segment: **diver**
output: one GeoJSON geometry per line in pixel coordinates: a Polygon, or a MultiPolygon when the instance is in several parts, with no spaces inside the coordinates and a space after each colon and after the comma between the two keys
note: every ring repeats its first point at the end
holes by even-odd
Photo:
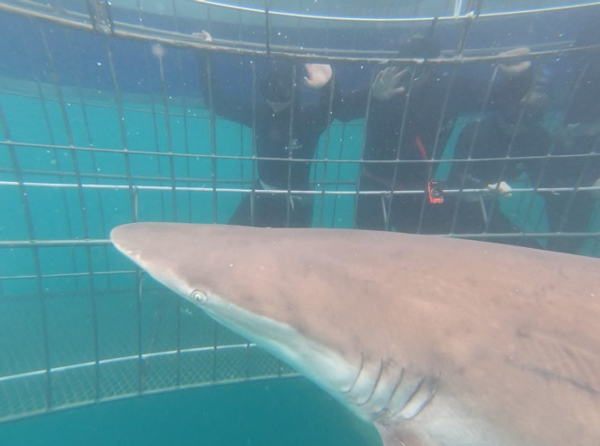
{"type": "MultiPolygon", "coordinates": [[[[446,213],[442,199],[436,195],[438,191],[432,161],[441,158],[442,150],[453,129],[458,115],[481,109],[481,100],[487,87],[486,82],[476,82],[461,73],[454,76],[442,75],[427,61],[441,56],[441,44],[434,32],[435,19],[426,35],[417,34],[405,41],[400,48],[400,56],[422,60],[422,62],[405,67],[389,67],[378,73],[371,87],[371,101],[365,139],[365,148],[360,178],[356,212],[356,224],[357,228],[382,230],[392,228],[399,232],[441,233],[446,213]],[[390,191],[386,194],[360,194],[360,191],[390,191]],[[449,100],[443,102],[449,91],[449,100]]],[[[522,98],[530,87],[531,64],[525,61],[503,64],[489,98],[490,108],[500,108],[515,98],[522,98]]],[[[527,53],[527,49],[515,49],[502,55],[519,55],[527,53]]]]}
{"type": "MultiPolygon", "coordinates": [[[[439,100],[439,90],[432,87],[435,82],[435,74],[430,64],[422,63],[402,67],[394,66],[383,69],[375,76],[371,89],[371,98],[365,137],[365,146],[359,181],[359,191],[356,208],[356,226],[361,229],[387,230],[386,224],[401,232],[418,232],[422,195],[418,193],[425,185],[430,164],[422,161],[430,158],[440,116],[435,116],[439,100]],[[390,195],[372,194],[361,194],[360,191],[399,191],[407,193],[390,195]]],[[[431,59],[439,56],[441,51],[440,41],[433,35],[433,25],[427,35],[416,34],[401,44],[399,53],[400,57],[431,59]]],[[[353,92],[353,98],[345,101],[366,107],[368,92],[367,88],[353,92]]]]}
{"type": "MultiPolygon", "coordinates": [[[[600,190],[581,190],[577,188],[594,186],[600,188],[600,54],[597,50],[583,53],[570,60],[573,79],[568,79],[575,87],[571,90],[572,98],[566,99],[569,106],[565,111],[561,126],[557,132],[551,155],[562,155],[562,157],[550,157],[540,186],[548,188],[572,188],[572,190],[556,191],[545,195],[545,202],[549,231],[564,234],[549,239],[547,248],[558,252],[577,253],[586,241],[586,237],[570,236],[569,233],[583,233],[588,232],[594,209],[600,199],[600,190]]],[[[576,47],[594,46],[600,44],[600,35],[597,30],[600,19],[600,13],[596,13],[581,30],[575,42],[576,47]]]]}
{"type": "MultiPolygon", "coordinates": [[[[456,144],[453,159],[458,161],[452,163],[446,186],[452,189],[479,189],[485,192],[447,194],[444,204],[445,217],[443,221],[446,226],[443,232],[455,234],[520,233],[521,229],[503,212],[501,204],[498,200],[511,197],[511,188],[509,183],[525,174],[532,185],[538,184],[543,167],[543,157],[548,155],[551,145],[551,138],[548,132],[540,123],[548,107],[548,96],[541,83],[534,83],[532,89],[520,100],[483,118],[471,121],[462,129],[456,144]]],[[[537,248],[542,248],[534,239],[520,236],[492,239],[493,241],[537,248]]]]}
{"type": "MultiPolygon", "coordinates": [[[[257,82],[259,92],[253,105],[252,94],[242,97],[232,97],[224,92],[224,85],[213,75],[212,84],[212,102],[215,113],[223,118],[238,122],[254,129],[257,161],[257,179],[253,187],[258,193],[247,193],[229,220],[229,224],[266,227],[307,227],[311,225],[313,210],[312,194],[299,194],[291,191],[309,191],[311,163],[321,134],[329,125],[332,94],[332,67],[326,64],[296,63],[290,60],[269,58],[264,65],[258,64],[257,82]]],[[[201,70],[204,76],[202,85],[207,98],[209,85],[205,75],[206,70],[201,70]]],[[[212,41],[211,36],[204,31],[200,36],[206,41],[212,41]]]]}

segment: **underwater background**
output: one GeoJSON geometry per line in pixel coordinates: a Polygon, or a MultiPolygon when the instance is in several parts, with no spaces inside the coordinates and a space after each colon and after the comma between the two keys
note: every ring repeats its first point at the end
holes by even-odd
{"type": "MultiPolygon", "coordinates": [[[[198,50],[156,43],[206,29],[224,39],[261,45],[268,36],[273,45],[325,48],[351,52],[380,51],[384,57],[396,48],[398,33],[411,33],[426,26],[417,21],[400,26],[387,24],[319,25],[274,17],[269,37],[261,20],[236,11],[229,13],[188,2],[114,2],[111,21],[138,25],[150,39],[123,38],[58,23],[56,16],[89,26],[89,6],[97,2],[34,2],[0,1],[0,298],[0,445],[142,445],[357,445],[380,444],[376,434],[317,388],[245,340],[220,327],[135,268],[108,243],[110,229],[134,221],[170,221],[225,224],[254,179],[252,130],[212,115],[201,93],[198,50]],[[202,8],[197,17],[184,13],[193,7],[202,8]]],[[[320,139],[311,176],[315,193],[313,227],[353,228],[356,184],[365,124],[361,119],[344,123],[335,120],[320,139]]],[[[562,49],[575,39],[581,22],[600,9],[594,3],[586,7],[493,17],[471,25],[463,45],[472,52],[525,45],[562,49]]],[[[273,2],[270,7],[319,14],[378,17],[411,14],[417,17],[468,13],[469,2],[411,1],[396,9],[393,2],[381,0],[380,4],[321,2],[310,6],[273,2]]],[[[542,203],[533,193],[523,193],[501,206],[525,232],[542,234],[548,231],[542,203]]],[[[231,54],[224,56],[214,69],[236,80],[226,94],[241,95],[253,88],[240,63],[252,56],[231,54]]],[[[344,61],[333,68],[348,87],[368,81],[376,64],[344,61]]],[[[552,54],[547,58],[555,73],[551,80],[559,89],[572,82],[569,58],[552,54]]],[[[439,27],[446,50],[455,48],[463,37],[464,25],[439,27]]],[[[452,159],[454,143],[471,116],[458,118],[441,159],[452,159]]],[[[598,236],[587,239],[579,254],[600,256],[598,236]]],[[[510,2],[488,2],[489,12],[511,12],[510,2]]],[[[561,2],[522,2],[519,7],[560,6],[561,2]]],[[[600,232],[597,204],[588,232],[600,232]]],[[[444,181],[449,166],[441,164],[435,178],[444,181]]],[[[487,70],[476,66],[464,72],[474,77],[487,70]]],[[[558,118],[549,112],[548,125],[558,118]]]]}

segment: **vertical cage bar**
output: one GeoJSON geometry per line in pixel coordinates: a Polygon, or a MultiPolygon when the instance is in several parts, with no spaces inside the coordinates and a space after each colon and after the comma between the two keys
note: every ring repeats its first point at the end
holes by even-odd
{"type": "MultiPolygon", "coordinates": [[[[152,118],[152,123],[154,135],[154,144],[156,152],[161,152],[159,138],[158,125],[157,127],[158,119],[156,109],[156,104],[154,92],[150,82],[147,82],[149,90],[150,102],[152,118]]],[[[161,216],[161,221],[166,221],[166,211],[164,191],[158,192],[160,202],[161,216]]],[[[157,170],[159,175],[159,187],[164,185],[163,177],[164,178],[161,160],[162,156],[157,156],[156,159],[157,170]]],[[[136,3],[139,23],[143,26],[143,13],[140,0],[136,0],[136,3]]],[[[144,50],[144,62],[146,66],[146,73],[152,73],[148,52],[144,50]]],[[[161,53],[163,50],[160,44],[152,44],[152,53],[158,54],[157,58],[161,59],[161,53]]]]}
{"type": "MultiPolygon", "coordinates": [[[[411,102],[411,94],[413,89],[415,73],[412,70],[404,107],[404,109],[402,113],[401,124],[399,135],[399,140],[396,151],[394,170],[390,187],[389,198],[385,204],[384,195],[381,195],[382,203],[385,210],[385,230],[390,231],[392,206],[394,198],[395,185],[397,180],[398,171],[399,165],[402,161],[400,157],[403,145],[403,140],[407,117],[411,102]]],[[[420,222],[417,231],[419,233],[420,222]]]]}
{"type": "Polygon", "coordinates": [[[335,77],[333,74],[330,83],[330,90],[327,115],[327,125],[325,133],[324,151],[323,160],[322,190],[319,217],[319,225],[322,227],[324,223],[324,217],[325,199],[326,197],[325,192],[327,188],[327,169],[329,161],[330,128],[332,119],[332,112],[335,88],[336,88],[335,77]]]}
{"type": "MultiPolygon", "coordinates": [[[[111,48],[110,41],[106,38],[105,43],[105,47],[109,64],[111,79],[113,83],[115,100],[117,104],[117,110],[122,143],[126,174],[129,193],[131,216],[133,222],[138,221],[138,195],[137,188],[134,186],[131,171],[131,167],[123,106],[114,60],[114,56],[111,48]]],[[[142,394],[143,384],[142,331],[141,310],[142,274],[140,269],[136,266],[136,283],[137,293],[135,305],[136,305],[136,324],[138,340],[138,393],[142,394]]]]}
{"type": "Polygon", "coordinates": [[[212,381],[217,383],[217,369],[218,363],[217,365],[218,343],[218,338],[219,326],[216,321],[212,321],[213,327],[213,350],[212,373],[212,381]]]}
{"type": "Polygon", "coordinates": [[[170,180],[171,186],[171,192],[173,220],[178,221],[177,207],[176,186],[174,160],[173,153],[172,134],[167,86],[164,71],[163,57],[158,57],[159,63],[160,77],[162,88],[166,130],[169,165],[170,180]]]}
{"type": "Polygon", "coordinates": [[[270,19],[269,8],[270,10],[269,4],[269,0],[265,0],[265,45],[267,56],[270,57],[271,51],[270,45],[271,41],[271,30],[270,19]]]}
{"type": "MultiPolygon", "coordinates": [[[[302,19],[298,17],[295,21],[296,24],[295,27],[298,33],[298,39],[299,41],[297,45],[302,46],[301,30],[302,30],[303,25],[303,21],[302,19]]],[[[298,0],[296,8],[297,11],[301,11],[303,10],[302,5],[303,1],[302,0],[298,0]]]]}
{"type": "Polygon", "coordinates": [[[177,298],[175,302],[176,308],[176,322],[175,320],[176,328],[176,343],[175,347],[176,351],[176,368],[175,387],[180,389],[181,383],[181,343],[182,339],[181,324],[181,315],[182,311],[181,304],[182,299],[177,298]]]}
{"type": "MultiPolygon", "coordinates": [[[[188,117],[187,103],[185,91],[184,91],[181,98],[183,114],[182,119],[184,138],[184,149],[186,154],[190,155],[189,144],[188,117]]],[[[183,70],[182,51],[180,48],[177,52],[177,56],[179,79],[181,86],[186,87],[187,83],[184,78],[183,70]]],[[[180,28],[179,17],[176,4],[176,0],[171,0],[175,18],[176,31],[181,32],[180,28]]],[[[192,222],[192,192],[187,192],[188,218],[188,222],[192,222]]],[[[190,157],[185,157],[185,170],[187,179],[191,178],[190,161],[190,157]]],[[[186,186],[191,187],[192,186],[192,182],[188,181],[186,186]]]]}
{"type": "Polygon", "coordinates": [[[464,24],[455,54],[456,56],[460,56],[463,52],[466,44],[471,26],[474,21],[479,15],[480,8],[481,8],[479,0],[475,0],[477,1],[471,3],[476,3],[464,20],[464,24]]]}
{"type": "MultiPolygon", "coordinates": [[[[92,336],[94,360],[94,390],[95,400],[100,399],[99,368],[99,352],[98,329],[97,303],[95,295],[96,290],[93,269],[91,247],[86,244],[86,258],[88,270],[88,278],[90,285],[89,296],[92,324],[92,336]]],[[[50,69],[54,86],[58,100],[69,146],[74,147],[75,145],[71,126],[62,91],[59,84],[58,73],[55,61],[46,37],[45,33],[42,28],[38,26],[42,42],[50,69]]],[[[83,235],[86,240],[90,240],[89,222],[82,182],[78,156],[76,151],[70,150],[71,160],[73,166],[75,177],[83,227],[83,235]]]]}
{"type": "Polygon", "coordinates": [[[119,123],[119,127],[121,136],[127,181],[129,188],[129,193],[131,214],[131,218],[133,222],[137,221],[137,205],[136,192],[134,192],[134,185],[131,170],[131,164],[129,154],[127,135],[123,106],[121,98],[120,89],[116,73],[113,55],[109,40],[105,39],[105,46],[112,80],[114,88],[115,101],[117,104],[117,110],[119,123]]]}
{"type": "Polygon", "coordinates": [[[353,227],[357,228],[357,217],[358,201],[361,190],[361,184],[362,172],[364,168],[364,158],[366,151],[366,137],[371,113],[372,91],[372,86],[376,76],[377,68],[372,68],[371,77],[369,83],[369,89],[367,99],[365,118],[363,126],[363,131],[361,147],[361,152],[359,162],[358,178],[356,188],[356,195],[354,201],[354,218],[353,227]]]}
{"type": "MultiPolygon", "coordinates": [[[[77,89],[79,98],[81,105],[85,131],[90,147],[94,148],[94,140],[90,127],[86,101],[85,101],[81,84],[79,73],[77,73],[77,89]]],[[[103,236],[107,234],[104,212],[104,203],[103,196],[100,190],[95,190],[100,212],[99,213],[99,217],[100,229],[103,236]]],[[[100,184],[100,179],[96,174],[99,171],[96,157],[96,153],[93,150],[90,154],[91,156],[92,168],[95,174],[94,177],[96,184],[100,184]]],[[[104,254],[105,268],[109,270],[109,247],[105,246],[103,250],[104,254]]],[[[111,275],[107,275],[107,281],[110,286],[112,280],[111,275]]]]}
{"type": "Polygon", "coordinates": [[[287,182],[286,205],[286,227],[290,227],[290,220],[293,203],[293,197],[291,193],[291,186],[293,155],[294,148],[296,144],[294,142],[294,125],[296,101],[296,89],[297,67],[294,63],[292,73],[292,79],[291,92],[292,92],[290,104],[290,120],[288,141],[288,145],[287,149],[288,153],[288,175],[287,182]]]}
{"type": "MultiPolygon", "coordinates": [[[[181,330],[181,299],[176,299],[175,304],[176,319],[175,323],[176,343],[175,347],[176,351],[176,366],[175,387],[180,389],[181,383],[181,339],[182,335],[181,330]]],[[[186,95],[184,90],[182,97],[182,108],[183,114],[182,118],[184,137],[184,149],[186,154],[190,154],[188,136],[186,95]]],[[[177,50],[177,55],[179,79],[183,88],[186,84],[183,75],[183,66],[181,52],[183,50],[177,50]]],[[[177,11],[176,0],[172,0],[172,5],[174,13],[176,31],[180,32],[179,16],[177,11]]],[[[188,216],[188,222],[192,222],[192,207],[191,192],[187,192],[188,216]]],[[[186,178],[191,179],[189,157],[185,157],[185,166],[186,178]]],[[[192,183],[188,181],[187,185],[191,187],[192,183]]]]}
{"type": "MultiPolygon", "coordinates": [[[[240,181],[241,179],[240,186],[243,186],[243,180],[245,176],[245,162],[242,158],[244,155],[244,125],[241,123],[239,123],[238,126],[240,134],[240,181]]],[[[242,12],[240,9],[237,13],[237,27],[238,35],[237,37],[239,42],[243,42],[242,27],[242,12]]]]}
{"type": "MultiPolygon", "coordinates": [[[[54,130],[50,120],[47,105],[48,101],[45,94],[40,80],[37,75],[34,75],[34,80],[40,101],[40,105],[48,133],[51,145],[55,145],[56,142],[54,130]]],[[[56,166],[58,173],[57,177],[61,184],[67,182],[63,173],[62,164],[56,150],[52,150],[51,153],[53,158],[53,162],[56,166]]],[[[62,204],[67,216],[70,215],[70,207],[66,190],[61,190],[60,193],[62,204]]],[[[24,45],[31,72],[35,73],[36,67],[31,52],[28,47],[24,45]]],[[[69,238],[73,239],[73,228],[69,217],[65,221],[66,232],[69,238]]],[[[70,253],[71,261],[74,268],[76,264],[75,252],[71,248],[70,253]]],[[[37,25],[39,29],[39,22],[32,20],[28,20],[32,27],[37,25]]]]}
{"type": "Polygon", "coordinates": [[[455,0],[454,5],[454,7],[453,16],[456,17],[460,16],[462,9],[463,0],[455,0]]]}
{"type": "Polygon", "coordinates": [[[213,223],[217,223],[218,219],[217,172],[216,147],[216,118],[214,110],[213,77],[213,67],[211,54],[208,54],[206,58],[206,65],[208,89],[209,124],[211,159],[211,178],[213,201],[212,211],[213,215],[213,223]]]}
{"type": "MultiPolygon", "coordinates": [[[[36,279],[37,297],[37,303],[40,311],[41,327],[41,342],[44,368],[45,394],[45,410],[48,411],[52,408],[53,396],[51,381],[51,375],[50,352],[48,326],[48,312],[46,298],[46,294],[44,290],[39,249],[33,244],[31,248],[36,279]]],[[[11,143],[12,139],[10,130],[5,116],[3,107],[0,102],[0,124],[8,142],[7,145],[17,181],[19,185],[19,193],[25,216],[30,241],[36,241],[36,236],[27,191],[24,182],[23,175],[18,156],[14,145],[11,143]]]]}
{"type": "Polygon", "coordinates": [[[114,25],[110,8],[110,2],[106,0],[86,0],[86,4],[92,25],[94,30],[98,33],[109,35],[110,34],[114,34],[114,25]]]}
{"type": "Polygon", "coordinates": [[[253,113],[252,114],[252,134],[251,149],[252,153],[251,155],[252,159],[251,163],[251,194],[250,198],[251,202],[250,212],[251,222],[251,226],[255,226],[255,210],[256,194],[257,172],[257,152],[256,129],[257,102],[256,97],[257,91],[256,86],[257,80],[256,71],[256,67],[254,63],[252,63],[252,106],[253,113]]]}
{"type": "MultiPolygon", "coordinates": [[[[157,124],[158,120],[155,102],[154,93],[151,89],[149,93],[152,118],[152,125],[154,136],[154,146],[157,153],[161,153],[158,128],[157,124]]],[[[161,160],[162,156],[156,156],[156,163],[159,179],[158,186],[164,186],[164,178],[161,160]]],[[[164,193],[162,190],[159,195],[161,214],[161,218],[164,222],[166,220],[165,207],[166,209],[164,193]]],[[[150,71],[150,66],[147,54],[144,54],[147,70],[150,71]]]]}
{"type": "Polygon", "coordinates": [[[141,395],[143,393],[144,383],[145,368],[143,354],[143,327],[142,323],[143,287],[143,273],[140,268],[136,268],[136,276],[137,292],[135,297],[136,323],[137,340],[138,360],[137,358],[138,366],[138,386],[137,393],[141,395]]]}

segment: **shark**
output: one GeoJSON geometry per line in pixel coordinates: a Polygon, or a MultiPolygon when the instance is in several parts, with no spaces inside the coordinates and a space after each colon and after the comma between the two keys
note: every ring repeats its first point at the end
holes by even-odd
{"type": "Polygon", "coordinates": [[[283,229],[171,223],[135,223],[116,227],[111,234],[112,244],[157,280],[202,309],[215,320],[271,353],[317,384],[356,415],[376,426],[384,446],[501,446],[600,445],[600,259],[499,244],[444,237],[346,229],[283,229]]]}

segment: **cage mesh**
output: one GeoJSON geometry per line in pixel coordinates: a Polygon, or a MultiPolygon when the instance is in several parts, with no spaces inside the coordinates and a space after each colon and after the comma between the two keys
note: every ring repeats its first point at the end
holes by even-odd
{"type": "MultiPolygon", "coordinates": [[[[0,19],[10,45],[0,46],[0,379],[0,422],[64,408],[190,387],[294,376],[295,372],[260,349],[214,323],[196,309],[163,288],[117,253],[107,240],[110,228],[133,221],[226,222],[244,193],[255,191],[257,150],[252,130],[216,116],[196,80],[186,71],[199,54],[223,54],[238,57],[282,56],[308,62],[312,58],[349,67],[371,80],[385,64],[393,64],[398,51],[392,47],[380,48],[366,42],[366,30],[377,29],[376,42],[385,42],[404,25],[411,29],[424,22],[416,19],[343,18],[273,14],[265,27],[264,11],[247,11],[183,1],[167,2],[159,21],[142,7],[133,13],[108,2],[91,0],[70,9],[47,2],[0,1],[0,19]],[[195,39],[191,33],[212,26],[211,15],[222,14],[236,32],[212,46],[195,39]],[[284,30],[309,28],[320,23],[318,42],[284,30]],[[126,60],[135,53],[135,69],[126,60]]],[[[357,196],[372,194],[389,201],[414,192],[386,187],[366,192],[359,185],[360,172],[369,161],[362,158],[369,113],[362,119],[345,123],[332,121],[320,140],[313,166],[310,189],[292,192],[314,197],[313,227],[353,227],[357,196]]],[[[496,202],[523,230],[517,234],[461,234],[489,240],[508,236],[544,240],[567,238],[585,240],[579,253],[599,256],[600,221],[595,203],[587,232],[549,231],[540,196],[560,192],[575,194],[595,189],[577,181],[548,190],[526,182],[514,184],[511,206],[496,202]]],[[[477,30],[518,18],[462,10],[458,1],[454,7],[430,13],[459,31],[443,63],[451,77],[457,68],[499,63],[498,48],[473,48],[477,30]]],[[[545,62],[572,52],[597,58],[599,45],[572,49],[572,42],[548,37],[548,43],[532,48],[532,58],[545,62]]],[[[451,142],[435,148],[439,156],[431,162],[442,176],[453,161],[451,142]]],[[[453,141],[474,116],[459,116],[448,140],[453,141]]],[[[518,16],[519,21],[538,20],[535,10],[518,16]]],[[[564,88],[565,108],[573,97],[573,88],[564,88]]],[[[588,13],[582,5],[568,9],[567,14],[588,13]]],[[[483,191],[447,190],[449,195],[483,191]]],[[[597,160],[598,151],[579,155],[597,160]]],[[[567,205],[565,216],[575,205],[567,205]]]]}

